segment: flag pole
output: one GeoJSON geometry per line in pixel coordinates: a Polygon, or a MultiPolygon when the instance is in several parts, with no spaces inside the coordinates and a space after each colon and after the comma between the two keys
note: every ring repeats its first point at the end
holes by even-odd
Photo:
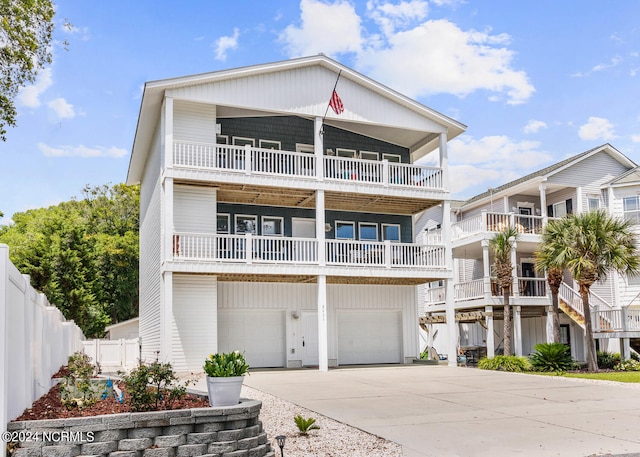
{"type": "MultiPolygon", "coordinates": [[[[335,91],[337,87],[338,82],[340,78],[342,70],[339,71],[339,72],[330,97],[330,101],[327,105],[324,115],[322,119],[322,124],[321,124],[323,127],[325,119],[329,109],[331,100],[335,91]]],[[[320,133],[323,135],[324,131],[322,126],[321,128],[320,133]]]]}

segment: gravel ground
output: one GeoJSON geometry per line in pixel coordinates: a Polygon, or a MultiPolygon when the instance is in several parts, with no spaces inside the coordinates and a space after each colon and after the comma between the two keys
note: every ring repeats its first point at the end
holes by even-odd
{"type": "Polygon", "coordinates": [[[284,453],[288,457],[304,457],[343,456],[357,457],[361,456],[374,457],[402,457],[402,447],[395,443],[359,430],[271,395],[244,385],[242,391],[242,397],[260,400],[262,404],[260,418],[277,457],[281,456],[280,451],[275,441],[275,436],[283,435],[287,436],[284,453]],[[321,429],[311,431],[307,437],[300,435],[293,419],[297,414],[306,418],[313,417],[321,429]]]}

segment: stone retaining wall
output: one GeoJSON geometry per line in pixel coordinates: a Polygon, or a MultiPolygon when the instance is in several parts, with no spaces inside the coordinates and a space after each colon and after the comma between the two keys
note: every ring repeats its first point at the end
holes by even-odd
{"type": "Polygon", "coordinates": [[[259,412],[262,405],[260,401],[242,399],[237,406],[118,414],[77,418],[11,422],[7,426],[8,434],[20,445],[12,453],[12,457],[85,457],[89,456],[116,457],[275,457],[259,419],[259,412]]]}

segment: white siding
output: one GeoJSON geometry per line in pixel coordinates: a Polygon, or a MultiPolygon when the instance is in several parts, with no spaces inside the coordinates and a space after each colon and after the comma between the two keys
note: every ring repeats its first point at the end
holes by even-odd
{"type": "Polygon", "coordinates": [[[175,371],[200,371],[207,355],[217,351],[217,279],[213,276],[179,275],[173,275],[173,298],[172,341],[172,363],[175,371]]]}
{"type": "MultiPolygon", "coordinates": [[[[167,90],[166,96],[199,101],[272,112],[295,113],[320,116],[325,114],[327,103],[326,92],[335,84],[337,75],[335,72],[319,66],[314,66],[245,77],[241,77],[209,83],[167,90]]],[[[345,102],[345,111],[340,115],[340,119],[357,121],[363,123],[370,122],[412,129],[440,132],[444,131],[443,127],[394,101],[350,80],[343,74],[336,89],[345,102]]]]}
{"type": "Polygon", "coordinates": [[[140,297],[139,310],[140,324],[139,329],[142,340],[142,356],[144,360],[153,360],[160,349],[160,341],[161,273],[161,191],[160,168],[160,148],[156,137],[143,175],[140,193],[141,210],[140,219],[140,297]]]}
{"type": "Polygon", "coordinates": [[[174,101],[174,140],[178,140],[215,143],[216,137],[216,109],[215,105],[200,104],[181,100],[174,101]]]}
{"type": "Polygon", "coordinates": [[[580,187],[594,185],[598,186],[611,180],[629,169],[616,160],[604,151],[595,154],[553,175],[548,177],[548,183],[553,184],[560,184],[573,187],[580,187]]]}
{"type": "Polygon", "coordinates": [[[207,187],[187,186],[176,185],[174,188],[174,229],[179,232],[216,233],[216,189],[207,187]]]}
{"type": "Polygon", "coordinates": [[[546,343],[546,315],[545,317],[525,318],[521,318],[522,338],[522,347],[523,355],[527,356],[536,351],[533,349],[537,343],[546,343]]]}

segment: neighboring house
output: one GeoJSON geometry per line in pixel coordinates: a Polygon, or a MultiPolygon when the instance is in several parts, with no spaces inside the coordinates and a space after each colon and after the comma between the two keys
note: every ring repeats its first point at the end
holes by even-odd
{"type": "Polygon", "coordinates": [[[452,277],[451,252],[442,236],[416,243],[415,216],[437,204],[449,211],[447,142],[464,131],[465,126],[390,89],[320,54],[312,57],[146,83],[126,182],[141,183],[140,264],[140,333],[143,359],[171,361],[177,370],[198,370],[210,352],[242,350],[253,367],[327,366],[374,363],[405,363],[419,355],[416,285],[452,277]],[[345,111],[338,115],[327,106],[338,76],[337,90],[345,111]],[[415,161],[428,155],[436,166],[418,166],[415,161]]]}
{"type": "Polygon", "coordinates": [[[105,338],[110,340],[127,339],[133,339],[138,338],[139,334],[139,318],[134,318],[126,321],[121,322],[114,324],[105,327],[105,338]]]}
{"type": "MultiPolygon", "coordinates": [[[[520,234],[513,253],[514,275],[511,302],[514,311],[513,354],[527,355],[533,352],[535,344],[552,340],[551,302],[545,275],[534,268],[534,254],[541,240],[542,229],[550,219],[601,208],[614,215],[638,221],[640,217],[640,173],[634,163],[610,145],[606,144],[567,159],[507,184],[491,189],[464,202],[451,202],[452,244],[454,260],[454,305],[460,347],[471,351],[474,356],[486,353],[490,356],[503,350],[503,300],[492,273],[494,257],[488,241],[507,225],[514,226],[520,234]]],[[[621,351],[628,356],[630,338],[640,338],[640,311],[633,311],[633,303],[639,303],[640,277],[625,277],[614,272],[607,279],[592,286],[590,303],[593,307],[595,336],[600,350],[621,351]]],[[[560,292],[562,342],[571,345],[571,355],[578,360],[585,360],[584,321],[577,285],[567,273],[560,292]]],[[[420,288],[422,325],[426,332],[423,345],[430,343],[437,328],[439,333],[432,345],[440,352],[446,352],[446,341],[439,341],[446,333],[444,314],[447,295],[441,283],[434,282],[420,288]]],[[[422,228],[423,236],[436,236],[443,217],[442,208],[431,208],[424,213],[417,224],[422,228]]]]}

